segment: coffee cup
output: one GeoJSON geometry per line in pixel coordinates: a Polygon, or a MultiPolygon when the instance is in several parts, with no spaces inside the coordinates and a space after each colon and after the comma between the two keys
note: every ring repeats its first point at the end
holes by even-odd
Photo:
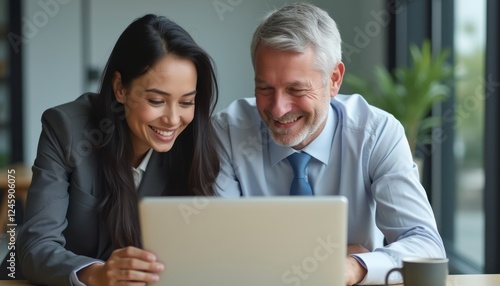
{"type": "Polygon", "coordinates": [[[413,257],[403,259],[403,264],[401,268],[392,268],[387,274],[385,280],[385,285],[387,286],[390,275],[394,272],[400,272],[403,278],[404,284],[406,286],[446,286],[446,284],[448,273],[448,258],[421,258],[413,257]]]}

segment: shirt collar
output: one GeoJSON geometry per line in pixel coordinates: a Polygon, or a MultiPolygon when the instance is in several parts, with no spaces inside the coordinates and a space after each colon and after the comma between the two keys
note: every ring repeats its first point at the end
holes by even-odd
{"type": "Polygon", "coordinates": [[[152,154],[153,148],[149,149],[145,156],[138,167],[134,169],[144,172],[145,172],[150,159],[152,154]]]}
{"type": "MultiPolygon", "coordinates": [[[[317,138],[315,138],[312,142],[302,149],[302,151],[307,153],[327,166],[329,160],[331,148],[327,148],[328,151],[326,153],[324,146],[331,146],[336,128],[336,120],[334,115],[334,110],[331,104],[328,113],[327,121],[323,129],[317,138]]],[[[296,152],[293,148],[281,146],[277,144],[269,137],[268,144],[271,165],[273,166],[287,157],[293,153],[296,152]]]]}

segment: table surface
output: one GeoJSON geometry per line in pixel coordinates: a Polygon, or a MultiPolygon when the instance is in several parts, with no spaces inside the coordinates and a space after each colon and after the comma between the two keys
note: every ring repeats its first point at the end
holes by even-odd
{"type": "Polygon", "coordinates": [[[31,179],[32,175],[31,166],[26,165],[21,163],[17,163],[12,165],[5,168],[0,169],[0,188],[4,189],[8,189],[8,181],[9,177],[8,174],[12,174],[11,175],[10,179],[13,180],[15,187],[18,188],[27,189],[31,183],[31,179]]]}
{"type": "Polygon", "coordinates": [[[32,175],[31,167],[21,163],[17,163],[4,168],[0,169],[0,196],[1,200],[0,207],[0,231],[5,230],[7,223],[19,223],[18,219],[15,215],[15,204],[9,203],[9,198],[13,197],[20,202],[21,206],[24,207],[26,201],[28,189],[31,183],[32,175]]]}
{"type": "MultiPolygon", "coordinates": [[[[448,277],[448,281],[446,286],[496,286],[500,285],[500,274],[479,274],[475,275],[451,275],[448,277]]],[[[33,285],[26,281],[18,280],[7,280],[3,281],[0,281],[1,286],[22,286],[33,285]]],[[[395,286],[402,286],[402,284],[392,285],[395,286]]]]}

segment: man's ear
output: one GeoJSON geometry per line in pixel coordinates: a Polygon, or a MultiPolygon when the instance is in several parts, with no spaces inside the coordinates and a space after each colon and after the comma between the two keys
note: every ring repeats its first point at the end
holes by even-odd
{"type": "Polygon", "coordinates": [[[335,97],[338,93],[340,89],[343,79],[345,68],[343,62],[338,62],[337,65],[333,71],[330,78],[330,96],[331,98],[335,97]]]}
{"type": "Polygon", "coordinates": [[[121,75],[120,73],[116,71],[113,76],[112,84],[115,97],[117,101],[123,104],[124,104],[125,100],[126,92],[124,88],[123,87],[121,79],[121,75]]]}

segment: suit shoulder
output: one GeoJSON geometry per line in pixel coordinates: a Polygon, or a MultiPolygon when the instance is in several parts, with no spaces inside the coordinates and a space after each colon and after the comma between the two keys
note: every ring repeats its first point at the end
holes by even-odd
{"type": "Polygon", "coordinates": [[[71,124],[82,125],[74,127],[82,127],[89,122],[93,114],[93,110],[91,102],[97,95],[93,94],[83,94],[73,101],[62,104],[48,109],[43,112],[42,117],[42,122],[52,124],[59,125],[71,122],[71,124]]]}

